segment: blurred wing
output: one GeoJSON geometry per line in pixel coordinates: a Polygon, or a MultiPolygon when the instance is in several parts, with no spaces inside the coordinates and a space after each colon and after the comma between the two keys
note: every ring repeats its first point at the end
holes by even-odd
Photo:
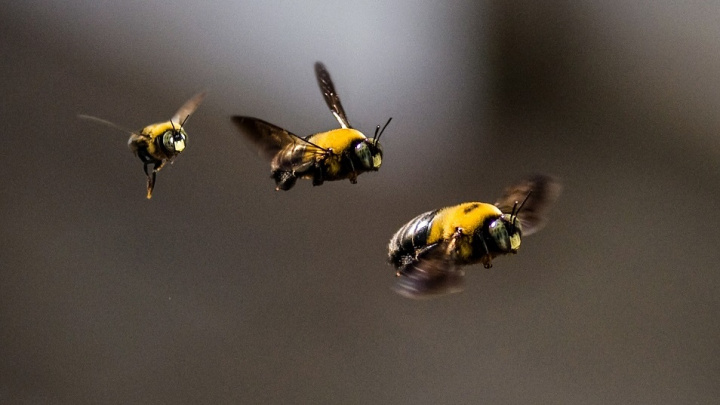
{"type": "Polygon", "coordinates": [[[302,139],[286,130],[257,118],[238,116],[233,116],[232,120],[242,134],[259,148],[259,154],[271,161],[279,151],[289,144],[295,143],[302,139]]]}
{"type": "Polygon", "coordinates": [[[450,256],[447,252],[449,243],[443,242],[430,249],[415,262],[408,264],[397,278],[393,290],[406,298],[421,299],[434,297],[462,291],[464,282],[464,272],[452,261],[450,256]]]}
{"type": "Polygon", "coordinates": [[[191,116],[204,99],[206,95],[206,92],[202,92],[195,95],[190,99],[184,103],[171,119],[171,121],[179,127],[185,124],[190,115],[191,116]]]}
{"type": "Polygon", "coordinates": [[[527,200],[520,211],[517,216],[521,223],[523,236],[531,235],[541,229],[545,224],[547,220],[547,213],[558,197],[562,188],[558,180],[553,177],[545,175],[534,175],[513,186],[507,188],[502,197],[494,204],[504,213],[511,213],[516,203],[521,204],[527,197],[527,200]]]}
{"type": "Polygon", "coordinates": [[[78,114],[78,118],[86,120],[95,122],[115,129],[124,133],[129,134],[140,136],[146,136],[139,132],[130,130],[122,127],[112,122],[96,117],[82,114],[78,114]]]}
{"type": "Polygon", "coordinates": [[[321,62],[316,62],[315,67],[315,71],[318,84],[325,100],[332,113],[338,121],[342,128],[351,128],[341,103],[338,95],[335,90],[334,86],[329,73],[325,67],[321,62]]]}

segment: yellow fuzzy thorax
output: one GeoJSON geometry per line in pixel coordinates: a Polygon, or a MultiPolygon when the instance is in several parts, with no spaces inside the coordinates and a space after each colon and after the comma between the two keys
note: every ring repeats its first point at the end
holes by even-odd
{"type": "Polygon", "coordinates": [[[428,239],[429,244],[442,240],[446,240],[451,238],[459,227],[464,235],[471,235],[477,228],[481,227],[486,220],[491,217],[496,218],[502,216],[502,212],[494,205],[480,202],[469,202],[441,209],[433,220],[428,239]]]}
{"type": "Polygon", "coordinates": [[[142,129],[141,133],[149,136],[153,139],[160,135],[161,135],[167,131],[178,130],[181,128],[178,124],[173,124],[170,120],[165,122],[159,123],[149,125],[142,129]]]}
{"type": "Polygon", "coordinates": [[[361,132],[354,129],[346,128],[348,129],[342,128],[312,135],[307,140],[325,149],[332,149],[335,153],[339,153],[349,148],[353,142],[360,140],[365,140],[366,138],[361,132]]]}

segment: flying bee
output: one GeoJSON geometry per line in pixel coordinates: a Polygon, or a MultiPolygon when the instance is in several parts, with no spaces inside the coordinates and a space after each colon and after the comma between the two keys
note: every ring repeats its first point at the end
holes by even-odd
{"type": "Polygon", "coordinates": [[[233,116],[232,120],[242,134],[257,145],[261,154],[271,161],[271,177],[276,181],[276,190],[288,190],[293,187],[299,177],[311,179],[314,186],[322,185],[324,181],[348,179],[355,185],[359,174],[369,171],[377,171],[382,163],[382,148],[378,140],[391,120],[390,118],[382,129],[377,125],[374,138],[367,138],[359,131],[351,127],[330,76],[324,65],[318,61],[315,65],[315,72],[319,87],[330,110],[342,128],[310,135],[304,138],[260,119],[242,116],[233,116]]]}
{"type": "Polygon", "coordinates": [[[544,226],[547,212],[559,195],[561,187],[558,181],[551,177],[543,175],[535,175],[505,190],[504,194],[494,205],[481,202],[469,202],[424,213],[416,217],[399,229],[391,239],[389,245],[388,260],[397,269],[394,290],[405,297],[420,298],[462,291],[464,275],[461,266],[482,263],[486,269],[492,267],[492,260],[498,256],[517,253],[523,237],[533,234],[544,226]]]}
{"type": "Polygon", "coordinates": [[[168,162],[172,163],[179,154],[184,151],[187,145],[187,135],[184,126],[189,118],[194,112],[206,96],[205,92],[194,95],[190,100],[186,101],[169,121],[149,125],[138,131],[133,131],[125,129],[111,122],[95,117],[84,115],[79,115],[80,118],[91,120],[110,126],[130,134],[128,145],[130,149],[143,163],[143,168],[147,178],[147,199],[150,199],[155,185],[156,175],[168,162]],[[149,165],[153,165],[152,171],[147,170],[149,165]]]}

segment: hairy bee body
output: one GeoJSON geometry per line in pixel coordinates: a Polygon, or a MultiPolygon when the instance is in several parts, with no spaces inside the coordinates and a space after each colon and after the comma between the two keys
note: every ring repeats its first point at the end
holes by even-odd
{"type": "Polygon", "coordinates": [[[503,214],[495,205],[479,202],[469,202],[424,213],[414,218],[396,232],[389,243],[389,261],[398,268],[400,272],[404,272],[407,265],[415,260],[430,248],[435,246],[439,243],[456,239],[453,254],[453,261],[457,264],[462,265],[473,264],[482,261],[489,265],[492,258],[502,254],[514,253],[519,248],[520,242],[519,235],[509,250],[498,245],[490,235],[489,227],[495,221],[502,218],[503,214]]]}
{"type": "Polygon", "coordinates": [[[355,184],[360,173],[378,170],[382,163],[382,149],[379,143],[379,139],[382,132],[378,126],[375,133],[375,138],[368,138],[359,131],[351,127],[329,74],[323,64],[319,62],[315,65],[316,78],[322,94],[329,108],[342,128],[314,134],[303,138],[279,127],[257,118],[242,116],[233,116],[232,120],[242,134],[257,145],[260,154],[271,161],[271,176],[275,181],[277,190],[288,190],[293,187],[298,178],[312,179],[313,185],[321,185],[323,182],[348,179],[355,184]]]}
{"type": "Polygon", "coordinates": [[[396,269],[397,280],[395,286],[396,292],[409,298],[419,298],[461,291],[464,278],[462,266],[483,263],[485,268],[490,268],[495,257],[517,253],[523,236],[529,235],[542,228],[545,222],[545,214],[560,193],[560,185],[554,178],[537,174],[507,189],[504,195],[494,205],[481,202],[468,202],[420,214],[401,227],[391,238],[388,247],[388,260],[396,269]]]}
{"type": "Polygon", "coordinates": [[[367,138],[359,131],[349,128],[341,128],[308,136],[304,139],[311,143],[297,143],[289,144],[279,151],[271,161],[271,177],[275,179],[279,188],[285,190],[291,187],[297,178],[308,178],[313,180],[313,185],[319,185],[326,181],[331,181],[347,179],[354,183],[361,172],[375,170],[380,167],[366,168],[363,162],[358,161],[355,153],[351,153],[359,143],[367,142],[367,138]]]}
{"type": "Polygon", "coordinates": [[[128,131],[108,121],[95,117],[80,114],[80,118],[92,120],[129,133],[128,147],[143,163],[143,169],[147,177],[147,198],[151,199],[156,179],[156,173],[162,169],[167,162],[172,162],[178,155],[184,151],[187,145],[187,134],[183,127],[189,118],[207,95],[203,92],[195,95],[181,106],[172,118],[167,121],[149,125],[138,131],[128,131]],[[151,171],[147,171],[149,164],[153,166],[151,171]]]}
{"type": "Polygon", "coordinates": [[[136,134],[131,134],[128,143],[129,148],[145,163],[150,163],[154,164],[158,167],[155,171],[159,171],[166,162],[171,160],[180,154],[187,147],[187,134],[183,128],[176,128],[171,121],[154,124],[145,127],[136,134]],[[163,137],[166,133],[171,137],[175,139],[174,146],[170,149],[163,141],[163,137]]]}

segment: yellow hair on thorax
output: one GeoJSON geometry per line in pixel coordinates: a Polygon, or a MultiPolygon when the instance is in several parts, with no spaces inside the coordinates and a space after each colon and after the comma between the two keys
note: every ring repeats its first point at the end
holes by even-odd
{"type": "Polygon", "coordinates": [[[167,131],[172,131],[173,129],[177,130],[181,129],[177,123],[173,124],[172,121],[165,121],[167,122],[158,123],[149,125],[142,129],[141,133],[149,136],[153,139],[160,135],[161,135],[167,131]]]}
{"type": "Polygon", "coordinates": [[[312,135],[307,140],[316,145],[325,149],[332,149],[334,155],[325,160],[325,164],[327,173],[332,176],[336,175],[341,169],[339,155],[351,147],[352,143],[367,139],[361,132],[354,129],[346,128],[341,128],[312,135]]]}
{"type": "Polygon", "coordinates": [[[450,239],[458,228],[462,229],[464,235],[470,235],[490,217],[496,218],[501,216],[502,212],[495,206],[490,204],[478,202],[469,202],[441,209],[433,221],[428,240],[428,243],[434,243],[440,240],[450,239]]]}
{"type": "Polygon", "coordinates": [[[337,129],[312,135],[307,140],[325,149],[332,149],[337,153],[341,152],[349,148],[353,142],[366,139],[366,137],[359,131],[350,128],[344,129],[337,129]]]}

